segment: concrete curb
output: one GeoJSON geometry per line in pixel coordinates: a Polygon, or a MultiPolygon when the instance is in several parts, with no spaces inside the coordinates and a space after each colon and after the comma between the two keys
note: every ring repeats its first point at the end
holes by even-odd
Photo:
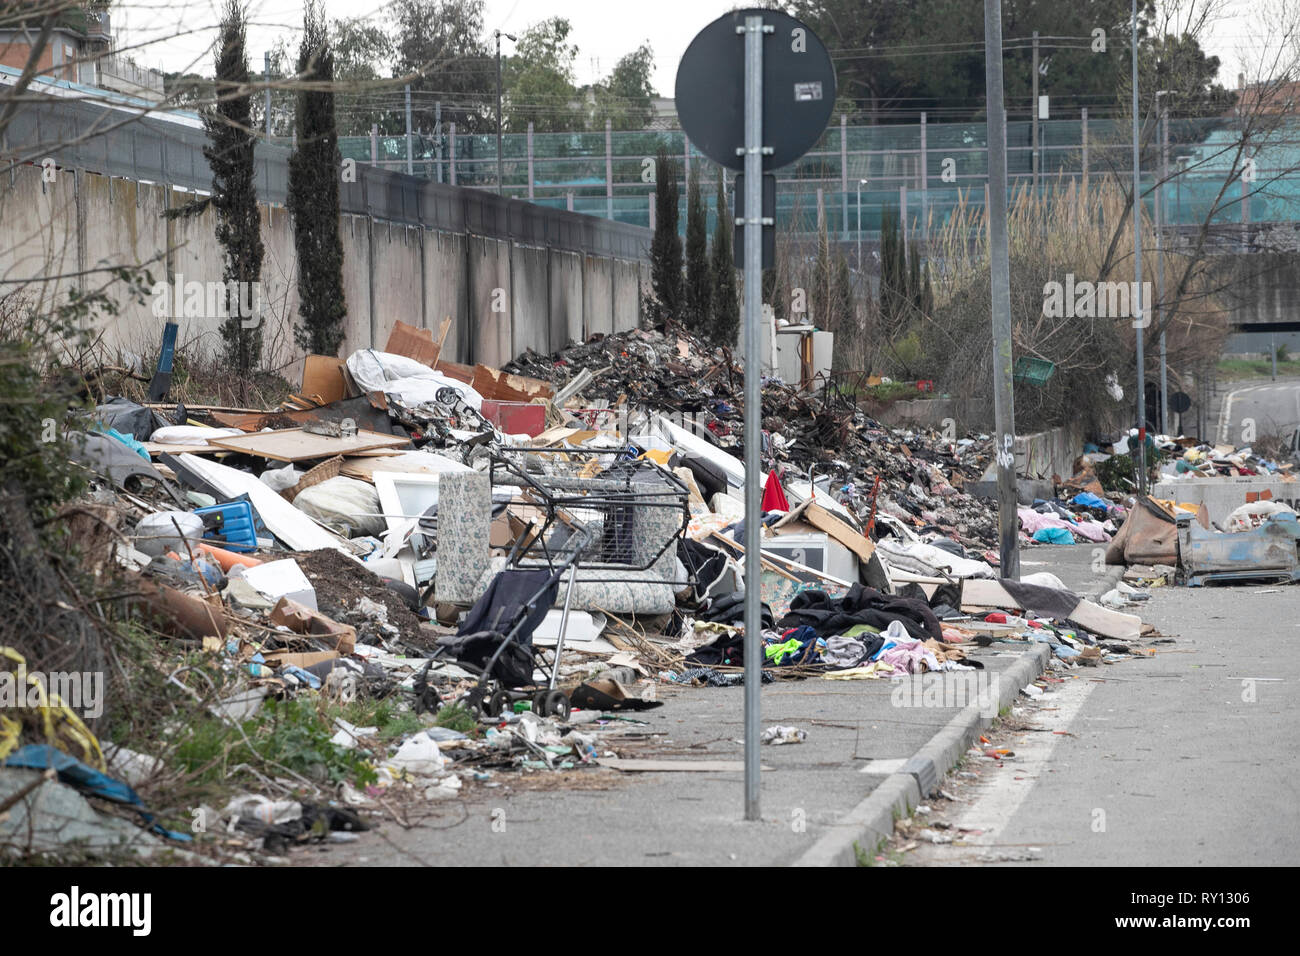
{"type": "MultiPolygon", "coordinates": [[[[807,851],[789,865],[802,867],[851,866],[857,865],[856,846],[871,855],[880,842],[892,834],[895,819],[909,813],[923,798],[914,773],[900,772],[891,775],[842,818],[807,851]]],[[[929,740],[908,763],[929,762],[937,779],[941,779],[965,753],[978,731],[991,725],[993,718],[980,714],[985,708],[977,703],[966,706],[929,740]]],[[[998,710],[1012,703],[1022,688],[1044,672],[1051,653],[1050,645],[1038,644],[1026,651],[1005,671],[997,675],[998,710]]]]}

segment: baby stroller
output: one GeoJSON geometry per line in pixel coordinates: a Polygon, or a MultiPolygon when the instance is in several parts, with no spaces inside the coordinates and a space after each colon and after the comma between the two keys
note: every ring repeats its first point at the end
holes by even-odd
{"type": "Polygon", "coordinates": [[[479,675],[478,682],[461,700],[470,713],[495,717],[510,709],[516,701],[531,700],[532,711],[540,716],[568,717],[570,705],[567,695],[556,687],[558,664],[562,656],[578,557],[588,535],[579,532],[568,555],[546,567],[507,568],[499,573],[468,613],[457,634],[441,638],[433,658],[454,658],[459,666],[479,675]],[[532,643],[532,635],[554,603],[564,573],[575,568],[568,581],[559,633],[552,663],[532,643]],[[534,679],[535,670],[542,672],[545,683],[539,686],[534,679]]]}

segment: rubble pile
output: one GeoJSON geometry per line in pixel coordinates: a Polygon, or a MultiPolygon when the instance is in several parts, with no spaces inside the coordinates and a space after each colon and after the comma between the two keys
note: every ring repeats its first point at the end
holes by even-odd
{"type": "MultiPolygon", "coordinates": [[[[996,545],[996,510],[989,501],[964,493],[964,483],[979,479],[991,456],[990,438],[985,435],[947,441],[935,431],[888,429],[861,412],[852,396],[841,394],[832,387],[813,394],[771,378],[763,383],[764,460],[777,464],[779,474],[812,475],[842,504],[865,522],[874,511],[899,518],[924,532],[936,532],[974,549],[985,550],[996,545]]],[[[688,413],[711,434],[720,448],[743,458],[743,370],[724,349],[710,347],[689,335],[631,330],[570,347],[548,358],[529,350],[505,370],[549,381],[560,389],[586,371],[593,379],[578,393],[588,403],[668,414],[688,413]]]]}
{"type": "MultiPolygon", "coordinates": [[[[1099,603],[1082,600],[1050,573],[998,580],[994,504],[964,492],[988,465],[989,439],[883,428],[831,382],[763,382],[763,474],[747,476],[743,460],[741,372],[728,354],[683,337],[637,331],[599,338],[545,358],[529,352],[503,370],[445,362],[431,333],[398,323],[385,350],[307,358],[301,392],[277,409],[189,409],[166,403],[104,402],[72,448],[94,478],[94,504],[109,514],[113,530],[86,559],[117,568],[140,619],[178,659],[171,681],[240,736],[293,732],[313,741],[311,771],[256,776],[263,792],[235,794],[222,810],[208,807],[214,826],[274,853],[307,840],[356,840],[365,813],[499,784],[496,775],[634,768],[647,742],[627,713],[661,707],[655,688],[739,684],[746,640],[762,642],[764,679],[888,680],[927,672],[977,670],[979,648],[1001,643],[1045,643],[1069,667],[1126,660],[1150,634],[1127,609],[1146,595],[1125,585],[1099,603]],[[744,633],[744,493],[749,481],[762,486],[761,569],[762,633],[744,633]]],[[[1063,515],[1055,501],[1021,513],[1026,522],[1056,522],[1085,534],[1120,515],[1080,494],[1063,515]]],[[[103,761],[97,745],[84,751],[91,772],[127,771],[103,761]]],[[[799,743],[798,728],[775,728],[773,743],[799,743]]],[[[152,766],[161,758],[134,752],[130,764],[152,766]]]]}

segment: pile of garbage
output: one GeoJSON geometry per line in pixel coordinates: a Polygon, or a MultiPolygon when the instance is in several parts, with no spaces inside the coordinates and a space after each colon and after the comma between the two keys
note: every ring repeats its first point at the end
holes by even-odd
{"type": "MultiPolygon", "coordinates": [[[[221,676],[209,711],[235,728],[273,702],[308,698],[342,706],[381,700],[406,721],[399,733],[334,717],[329,748],[369,768],[365,782],[278,781],[279,793],[239,794],[221,810],[207,807],[212,827],[278,852],[307,840],[350,840],[365,827],[358,813],[389,805],[395,793],[423,802],[493,782],[493,776],[616,767],[639,746],[624,712],[660,707],[656,686],[739,684],[745,641],[762,641],[765,679],[877,679],[982,667],[973,650],[998,641],[1047,643],[1059,659],[1080,666],[1121,660],[1145,637],[1142,622],[1125,609],[1144,595],[1131,588],[1100,604],[1082,600],[1049,573],[1012,583],[998,578],[993,504],[962,491],[988,465],[989,439],[883,428],[831,385],[763,382],[763,474],[747,476],[743,462],[741,373],[728,354],[687,338],[637,331],[595,339],[546,359],[529,352],[504,370],[446,362],[430,332],[398,323],[385,350],[306,358],[302,389],[280,408],[250,411],[108,400],[72,444],[95,481],[91,501],[115,533],[91,559],[115,568],[154,633],[207,660],[221,676]],[[751,480],[763,486],[761,579],[745,582],[743,492],[751,480]],[[744,634],[742,605],[746,586],[762,591],[762,634],[744,634]]],[[[1104,499],[1081,492],[1021,511],[1026,537],[1052,527],[1091,541],[1106,540],[1124,514],[1104,499]]]]}
{"type": "MultiPolygon", "coordinates": [[[[891,515],[926,533],[935,533],[971,548],[986,549],[996,544],[996,513],[989,501],[964,493],[964,485],[981,477],[993,452],[988,434],[946,440],[936,431],[886,428],[865,414],[852,396],[840,393],[833,385],[813,392],[773,379],[763,380],[763,458],[782,476],[805,477],[864,522],[874,513],[891,515]]],[[[743,370],[725,349],[711,347],[688,335],[634,330],[600,337],[545,358],[529,350],[506,369],[562,386],[572,383],[587,406],[689,417],[695,429],[706,429],[715,445],[743,459],[743,370]]]]}
{"type": "Polygon", "coordinates": [[[1259,454],[1250,446],[1237,447],[1226,444],[1213,445],[1185,437],[1155,436],[1155,445],[1171,459],[1161,463],[1158,470],[1162,478],[1175,479],[1187,477],[1194,478],[1258,476],[1274,476],[1294,481],[1297,462],[1272,458],[1259,454]]]}

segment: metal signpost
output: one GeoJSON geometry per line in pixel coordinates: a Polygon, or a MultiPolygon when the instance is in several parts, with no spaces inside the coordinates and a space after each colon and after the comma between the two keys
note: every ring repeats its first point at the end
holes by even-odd
{"type": "Polygon", "coordinates": [[[759,752],[762,645],[760,616],[761,480],[760,458],[761,398],[760,335],[764,230],[775,230],[774,190],[770,190],[771,209],[764,206],[764,172],[784,166],[802,155],[823,135],[836,95],[834,71],[825,45],[805,24],[777,10],[749,9],[727,13],[703,29],[692,42],[679,65],[675,92],[680,122],[693,145],[713,161],[744,174],[743,216],[736,217],[744,239],[745,482],[745,580],[744,633],[745,819],[759,820],[759,752]]]}

